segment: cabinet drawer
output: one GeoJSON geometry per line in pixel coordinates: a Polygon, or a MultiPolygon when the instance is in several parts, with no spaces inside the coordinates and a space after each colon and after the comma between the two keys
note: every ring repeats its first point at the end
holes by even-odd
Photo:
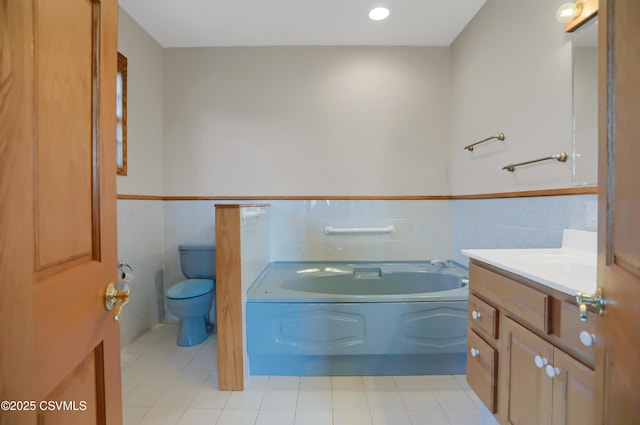
{"type": "Polygon", "coordinates": [[[469,385],[484,404],[492,413],[496,412],[497,357],[497,352],[470,328],[468,334],[467,359],[467,381],[469,385]]]}
{"type": "Polygon", "coordinates": [[[480,329],[493,338],[497,338],[497,319],[498,317],[496,309],[470,293],[469,298],[468,319],[471,327],[476,330],[480,329]]]}
{"type": "Polygon", "coordinates": [[[549,320],[549,296],[541,292],[472,263],[469,271],[470,281],[470,290],[487,299],[491,300],[511,313],[510,315],[518,318],[532,326],[547,333],[550,331],[549,320]]]}
{"type": "Polygon", "coordinates": [[[562,344],[580,353],[589,366],[593,367],[595,355],[595,342],[593,338],[596,332],[596,314],[589,310],[587,321],[584,322],[579,319],[579,310],[577,306],[566,302],[561,302],[560,324],[554,331],[561,340],[562,344]],[[583,333],[582,338],[584,342],[581,341],[581,333],[583,333]]]}

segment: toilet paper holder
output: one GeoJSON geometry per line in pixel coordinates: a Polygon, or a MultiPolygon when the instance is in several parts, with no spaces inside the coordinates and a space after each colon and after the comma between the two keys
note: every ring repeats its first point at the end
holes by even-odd
{"type": "Polygon", "coordinates": [[[119,277],[123,280],[128,282],[132,281],[133,276],[132,271],[133,273],[133,268],[128,264],[122,261],[118,261],[118,267],[119,277]]]}
{"type": "Polygon", "coordinates": [[[128,264],[122,261],[118,261],[118,269],[122,269],[127,268],[131,271],[133,271],[132,267],[128,264]]]}

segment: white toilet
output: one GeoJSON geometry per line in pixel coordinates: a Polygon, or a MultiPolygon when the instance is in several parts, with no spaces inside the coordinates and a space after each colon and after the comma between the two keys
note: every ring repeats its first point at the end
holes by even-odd
{"type": "Polygon", "coordinates": [[[213,304],[215,283],[215,246],[181,245],[179,247],[181,269],[187,279],[179,282],[169,288],[166,294],[166,304],[169,311],[180,320],[177,342],[178,346],[192,346],[202,343],[215,329],[215,325],[210,322],[210,311],[213,304]]]}

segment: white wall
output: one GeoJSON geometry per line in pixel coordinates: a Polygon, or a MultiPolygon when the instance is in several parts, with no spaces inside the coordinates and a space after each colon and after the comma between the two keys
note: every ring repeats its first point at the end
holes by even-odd
{"type": "Polygon", "coordinates": [[[118,177],[118,193],[231,196],[286,195],[424,195],[486,193],[567,187],[571,185],[571,160],[564,164],[553,162],[522,168],[513,174],[499,169],[504,165],[564,151],[571,153],[571,38],[553,18],[560,0],[489,0],[450,47],[253,47],[173,49],[163,49],[120,9],[119,50],[129,57],[129,177],[118,177]],[[461,147],[500,131],[507,133],[507,141],[489,143],[470,154],[461,147]]]}
{"type": "Polygon", "coordinates": [[[119,8],[118,51],[128,58],[127,75],[127,152],[128,176],[117,176],[117,194],[163,195],[163,163],[162,159],[163,129],[162,121],[163,87],[163,48],[145,32],[123,9],[119,8]]]}
{"type": "Polygon", "coordinates": [[[166,49],[164,56],[164,170],[166,195],[256,196],[261,195],[401,195],[446,194],[448,190],[450,91],[449,49],[444,47],[232,47],[219,48],[166,49]]]}
{"type": "Polygon", "coordinates": [[[571,36],[564,33],[563,26],[555,21],[555,11],[562,1],[558,0],[489,0],[452,45],[452,87],[451,194],[456,195],[571,187],[571,159],[566,163],[550,162],[517,169],[514,174],[500,169],[504,165],[538,158],[565,151],[570,155],[572,151],[571,58],[571,36]],[[471,153],[462,149],[466,145],[502,131],[508,138],[503,142],[495,141],[478,147],[471,153]]]}

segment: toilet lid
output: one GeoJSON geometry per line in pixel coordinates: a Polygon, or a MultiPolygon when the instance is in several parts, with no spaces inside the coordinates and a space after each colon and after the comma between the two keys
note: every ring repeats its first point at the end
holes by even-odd
{"type": "Polygon", "coordinates": [[[187,279],[176,284],[169,288],[167,292],[167,297],[174,299],[183,299],[196,297],[211,292],[214,288],[214,281],[209,279],[187,279]]]}

